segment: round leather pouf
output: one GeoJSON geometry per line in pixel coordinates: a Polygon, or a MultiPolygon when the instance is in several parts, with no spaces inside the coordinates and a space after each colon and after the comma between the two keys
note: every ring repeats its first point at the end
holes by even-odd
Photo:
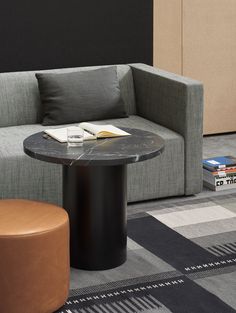
{"type": "Polygon", "coordinates": [[[32,201],[18,200],[0,200],[0,313],[51,313],[55,311],[63,305],[68,297],[69,283],[69,224],[67,212],[59,207],[50,204],[32,201]]]}

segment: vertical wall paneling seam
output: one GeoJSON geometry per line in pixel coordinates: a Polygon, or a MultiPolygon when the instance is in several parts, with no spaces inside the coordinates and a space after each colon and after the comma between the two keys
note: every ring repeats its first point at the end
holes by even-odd
{"type": "Polygon", "coordinates": [[[184,40],[183,36],[184,36],[183,30],[184,24],[184,11],[183,13],[184,7],[184,0],[181,0],[181,75],[184,75],[184,64],[183,64],[184,62],[183,57],[184,59],[183,53],[184,55],[184,40]]]}
{"type": "Polygon", "coordinates": [[[159,0],[153,0],[153,65],[156,66],[158,64],[157,59],[158,61],[158,56],[156,52],[157,48],[156,50],[156,38],[155,40],[157,25],[157,19],[156,14],[158,6],[157,7],[158,1],[159,0]]]}
{"type": "Polygon", "coordinates": [[[151,7],[152,11],[152,19],[151,24],[152,28],[151,47],[150,51],[152,55],[152,56],[150,61],[152,62],[151,65],[154,66],[154,0],[152,0],[151,3],[152,9],[151,7]]]}

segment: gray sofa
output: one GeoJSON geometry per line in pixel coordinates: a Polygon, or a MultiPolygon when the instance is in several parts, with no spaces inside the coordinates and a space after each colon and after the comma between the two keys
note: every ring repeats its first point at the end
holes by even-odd
{"type": "MultiPolygon", "coordinates": [[[[118,126],[133,127],[151,131],[161,136],[165,141],[165,150],[162,155],[150,160],[128,166],[128,201],[131,202],[171,196],[196,194],[200,192],[202,187],[202,170],[201,166],[202,152],[203,91],[202,84],[196,81],[160,70],[144,64],[132,64],[130,65],[118,65],[117,68],[122,96],[124,100],[129,114],[128,118],[104,121],[118,126]]],[[[46,201],[61,205],[62,187],[61,166],[39,161],[26,156],[23,151],[22,143],[25,138],[30,135],[48,128],[41,125],[40,99],[35,73],[40,71],[28,71],[30,72],[0,73],[0,198],[25,198],[46,201]]],[[[42,72],[67,72],[94,69],[99,67],[77,68],[53,70],[47,70],[42,72]]]]}

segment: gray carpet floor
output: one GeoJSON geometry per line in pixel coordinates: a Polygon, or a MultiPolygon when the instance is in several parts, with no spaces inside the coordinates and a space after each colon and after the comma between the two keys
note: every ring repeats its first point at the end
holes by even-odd
{"type": "MultiPolygon", "coordinates": [[[[79,270],[71,268],[71,281],[70,288],[75,289],[114,281],[124,279],[128,277],[129,279],[129,271],[131,265],[132,269],[135,265],[138,272],[142,268],[139,268],[139,264],[131,264],[128,260],[122,271],[116,272],[117,277],[114,277],[114,271],[110,270],[106,271],[100,271],[92,272],[79,270]]],[[[163,205],[170,204],[176,205],[174,204],[180,201],[187,201],[191,200],[204,198],[215,197],[221,195],[226,195],[232,193],[232,190],[229,190],[214,192],[204,188],[200,194],[186,197],[176,197],[161,199],[154,201],[146,201],[146,202],[130,204],[128,207],[128,215],[144,212],[148,210],[157,210],[158,208],[161,210],[163,205]]],[[[232,155],[236,156],[236,133],[232,134],[208,136],[204,137],[203,142],[203,158],[212,157],[222,155],[232,155]]],[[[132,242],[129,242],[129,245],[132,246],[132,242]]]]}

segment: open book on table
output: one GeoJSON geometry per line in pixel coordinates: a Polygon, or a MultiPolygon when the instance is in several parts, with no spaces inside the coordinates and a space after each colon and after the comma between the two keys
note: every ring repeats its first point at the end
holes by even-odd
{"type": "MultiPolygon", "coordinates": [[[[132,135],[112,125],[96,125],[91,123],[83,122],[84,123],[80,123],[77,127],[83,128],[84,132],[84,140],[93,140],[99,138],[109,138],[125,136],[127,136],[132,135]]],[[[69,127],[59,128],[50,129],[44,130],[45,133],[58,141],[62,143],[67,141],[67,130],[70,126],[69,127]]]]}

